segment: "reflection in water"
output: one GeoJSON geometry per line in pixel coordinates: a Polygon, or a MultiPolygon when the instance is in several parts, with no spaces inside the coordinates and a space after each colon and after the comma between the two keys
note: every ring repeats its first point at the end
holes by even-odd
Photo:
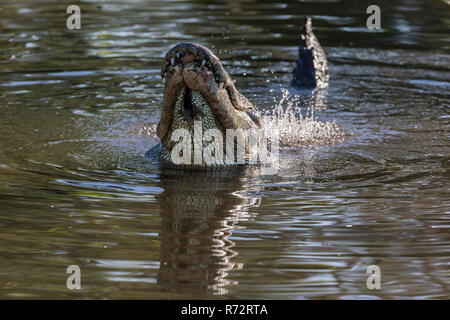
{"type": "Polygon", "coordinates": [[[161,175],[161,184],[165,191],[159,197],[161,209],[162,227],[161,231],[160,268],[158,276],[158,282],[166,291],[182,293],[222,295],[228,293],[226,286],[238,283],[226,278],[234,270],[242,269],[243,265],[232,260],[239,253],[234,249],[235,243],[229,239],[239,220],[245,220],[249,217],[247,211],[249,207],[257,205],[259,199],[246,195],[238,194],[243,187],[238,177],[225,178],[209,173],[185,173],[175,175],[161,175]]]}

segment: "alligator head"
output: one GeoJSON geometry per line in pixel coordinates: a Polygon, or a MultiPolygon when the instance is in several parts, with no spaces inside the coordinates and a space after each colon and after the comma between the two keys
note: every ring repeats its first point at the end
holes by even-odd
{"type": "MultiPolygon", "coordinates": [[[[221,134],[223,138],[221,143],[225,144],[226,129],[259,129],[261,125],[261,118],[259,113],[249,101],[236,88],[231,78],[222,65],[219,59],[206,47],[193,43],[180,43],[169,50],[165,56],[165,62],[160,74],[165,78],[164,97],[164,102],[161,113],[161,119],[157,129],[157,133],[162,143],[155,147],[146,154],[152,157],[156,156],[166,165],[177,165],[173,160],[173,152],[180,139],[180,132],[189,133],[193,139],[193,145],[198,144],[201,149],[207,147],[207,143],[217,143],[217,139],[212,139],[208,142],[203,139],[199,140],[196,131],[203,133],[209,130],[215,130],[221,134]]],[[[209,165],[202,159],[195,161],[195,149],[189,160],[193,163],[187,164],[189,168],[198,167],[203,168],[209,165]]],[[[212,166],[222,166],[227,164],[214,162],[212,166]]],[[[186,167],[185,163],[177,167],[186,167]]]]}

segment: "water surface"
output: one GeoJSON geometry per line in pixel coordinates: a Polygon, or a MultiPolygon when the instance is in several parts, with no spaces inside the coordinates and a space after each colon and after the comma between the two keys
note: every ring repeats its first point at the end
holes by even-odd
{"type": "Polygon", "coordinates": [[[0,1],[0,215],[0,298],[93,298],[104,299],[221,298],[324,299],[369,298],[450,298],[449,104],[450,74],[449,34],[450,8],[446,1],[378,1],[382,11],[382,30],[372,32],[365,27],[367,1],[334,0],[309,2],[229,1],[81,1],[82,30],[67,31],[66,24],[68,1],[0,1]],[[172,45],[182,41],[196,41],[214,49],[240,89],[262,111],[300,107],[303,119],[287,123],[278,174],[270,176],[189,174],[164,171],[144,157],[145,152],[159,141],[153,136],[163,99],[163,84],[159,76],[163,55],[172,45]],[[329,88],[316,96],[312,106],[297,97],[301,93],[289,87],[299,40],[300,25],[305,14],[312,16],[316,34],[328,55],[331,76],[329,88]],[[80,291],[66,289],[66,267],[78,264],[82,274],[80,291]],[[380,266],[382,289],[370,291],[366,285],[368,265],[380,266]]]}

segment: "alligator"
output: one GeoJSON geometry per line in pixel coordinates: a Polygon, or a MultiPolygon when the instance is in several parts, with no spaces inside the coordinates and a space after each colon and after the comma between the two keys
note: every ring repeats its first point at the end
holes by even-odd
{"type": "MultiPolygon", "coordinates": [[[[251,144],[247,143],[239,143],[239,132],[257,132],[263,128],[263,121],[260,113],[246,97],[239,92],[217,56],[209,49],[197,43],[178,43],[166,53],[161,73],[162,78],[165,79],[164,92],[164,101],[161,112],[161,118],[157,128],[157,134],[161,141],[145,155],[158,160],[162,166],[179,169],[204,170],[214,170],[233,167],[241,167],[249,164],[251,144]],[[231,162],[226,153],[225,142],[230,145],[231,162]],[[238,154],[245,155],[241,162],[236,161],[238,154]],[[208,139],[202,134],[209,133],[208,139]],[[205,154],[206,148],[211,153],[205,154]],[[233,134],[228,136],[228,131],[233,134]]],[[[312,31],[311,19],[306,16],[299,47],[299,56],[291,85],[303,88],[323,88],[328,84],[328,67],[325,53],[312,31]]]]}
{"type": "Polygon", "coordinates": [[[300,56],[296,61],[296,68],[294,68],[293,79],[291,85],[298,88],[307,88],[311,89],[316,88],[324,88],[328,86],[329,75],[328,68],[328,64],[325,52],[314,34],[312,30],[312,19],[306,16],[301,36],[298,55],[300,56]]]}

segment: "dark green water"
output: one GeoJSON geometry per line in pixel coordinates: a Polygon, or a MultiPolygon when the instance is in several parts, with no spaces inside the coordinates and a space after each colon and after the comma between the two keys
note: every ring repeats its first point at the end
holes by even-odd
{"type": "Polygon", "coordinates": [[[376,1],[381,8],[382,31],[371,31],[366,28],[366,8],[372,1],[301,1],[279,2],[253,1],[18,1],[0,0],[0,298],[102,298],[111,299],[212,298],[336,299],[355,298],[450,298],[450,224],[449,173],[450,5],[445,1],[376,1]],[[289,90],[288,102],[297,94],[289,85],[296,55],[301,21],[304,14],[312,15],[315,31],[329,58],[331,83],[316,105],[313,124],[333,121],[351,137],[327,143],[288,144],[281,149],[280,171],[274,176],[244,175],[216,177],[200,174],[173,174],[162,171],[143,156],[157,141],[150,129],[158,121],[164,86],[159,75],[163,55],[175,42],[196,41],[213,49],[236,82],[237,87],[260,109],[269,110],[282,102],[282,87],[289,90]],[[66,30],[66,7],[77,3],[82,10],[81,30],[66,30]],[[81,269],[81,291],[66,289],[66,267],[77,264],[81,269]],[[366,285],[368,265],[378,265],[381,270],[381,290],[369,290],[366,285]]]}

